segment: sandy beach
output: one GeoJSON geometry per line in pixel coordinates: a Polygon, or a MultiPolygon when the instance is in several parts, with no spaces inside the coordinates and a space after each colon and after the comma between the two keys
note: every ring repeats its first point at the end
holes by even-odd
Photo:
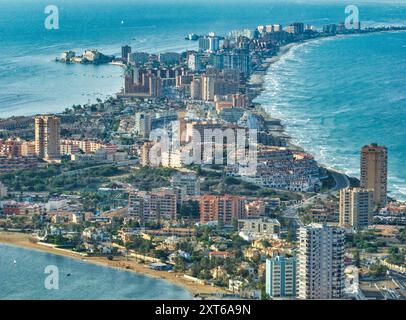
{"type": "Polygon", "coordinates": [[[38,244],[30,234],[20,233],[0,232],[0,243],[12,245],[24,248],[31,249],[76,259],[109,267],[118,268],[131,271],[156,278],[166,280],[176,285],[181,286],[188,290],[192,295],[203,294],[227,293],[224,289],[191,281],[185,278],[182,273],[161,271],[155,271],[151,269],[146,265],[142,264],[130,259],[127,260],[123,257],[114,257],[113,261],[108,260],[106,257],[90,257],[81,255],[81,254],[66,250],[59,250],[55,248],[38,244]]]}

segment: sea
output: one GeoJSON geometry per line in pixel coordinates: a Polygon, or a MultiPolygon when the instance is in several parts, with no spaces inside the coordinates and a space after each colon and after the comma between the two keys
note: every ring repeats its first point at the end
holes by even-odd
{"type": "MultiPolygon", "coordinates": [[[[406,25],[406,1],[287,0],[54,0],[0,0],[0,117],[53,112],[59,112],[75,104],[86,104],[115,94],[123,87],[122,68],[114,65],[67,65],[53,62],[64,51],[73,50],[80,54],[84,49],[95,48],[104,53],[119,56],[121,45],[130,44],[134,51],[146,51],[152,53],[195,49],[198,44],[183,39],[188,33],[205,34],[211,31],[224,35],[233,30],[278,23],[284,25],[298,21],[320,27],[325,24],[343,22],[347,16],[345,9],[349,4],[358,6],[362,26],[406,25]],[[45,9],[50,4],[57,6],[59,14],[59,29],[49,30],[44,27],[45,9]]],[[[293,141],[314,155],[318,162],[359,178],[359,152],[362,145],[374,142],[387,146],[389,153],[389,195],[406,201],[406,172],[402,164],[406,156],[406,32],[393,32],[351,36],[345,36],[313,41],[294,47],[270,68],[266,77],[265,90],[257,99],[272,115],[281,119],[293,141]]],[[[108,269],[109,276],[113,272],[125,278],[135,276],[108,269]]],[[[3,262],[0,266],[0,281],[8,267],[3,262]]],[[[11,286],[20,280],[16,277],[6,281],[11,286]]],[[[104,286],[107,282],[101,277],[94,280],[104,286]]],[[[81,264],[79,268],[101,268],[81,264]]],[[[58,259],[48,256],[40,256],[44,259],[58,259]]],[[[27,297],[22,290],[21,297],[27,297]]],[[[0,251],[2,258],[4,246],[0,251]]],[[[14,291],[15,298],[20,295],[14,291]]]]}
{"type": "Polygon", "coordinates": [[[28,249],[20,248],[13,246],[0,244],[0,300],[96,300],[133,300],[137,299],[148,300],[171,300],[175,299],[188,300],[193,299],[192,295],[186,290],[167,281],[153,278],[132,272],[99,265],[75,259],[28,249]],[[56,268],[58,272],[58,280],[54,277],[56,268]]]}

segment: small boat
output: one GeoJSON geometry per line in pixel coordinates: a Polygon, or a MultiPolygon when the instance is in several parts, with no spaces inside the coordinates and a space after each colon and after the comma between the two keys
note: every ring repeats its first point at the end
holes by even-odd
{"type": "Polygon", "coordinates": [[[16,265],[17,263],[17,262],[14,258],[13,260],[13,264],[16,265]]]}
{"type": "Polygon", "coordinates": [[[65,276],[70,277],[71,275],[71,273],[69,273],[65,276]]]}

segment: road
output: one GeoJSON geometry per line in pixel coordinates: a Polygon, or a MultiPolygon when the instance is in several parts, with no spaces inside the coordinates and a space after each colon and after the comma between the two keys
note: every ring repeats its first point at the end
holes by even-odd
{"type": "Polygon", "coordinates": [[[350,182],[348,177],[344,174],[334,170],[329,170],[334,179],[336,184],[331,190],[331,192],[336,192],[342,189],[349,188],[350,186],[350,182]]]}

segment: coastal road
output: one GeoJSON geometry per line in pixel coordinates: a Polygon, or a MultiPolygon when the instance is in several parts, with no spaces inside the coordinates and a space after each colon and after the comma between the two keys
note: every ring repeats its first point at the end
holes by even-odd
{"type": "Polygon", "coordinates": [[[350,186],[350,181],[348,177],[344,174],[337,171],[333,170],[330,169],[330,172],[335,181],[335,186],[329,191],[334,192],[336,192],[342,189],[349,188],[350,186]]]}
{"type": "Polygon", "coordinates": [[[398,285],[401,290],[405,290],[406,292],[406,275],[404,274],[399,273],[394,271],[391,271],[389,272],[390,276],[395,284],[398,285]]]}

